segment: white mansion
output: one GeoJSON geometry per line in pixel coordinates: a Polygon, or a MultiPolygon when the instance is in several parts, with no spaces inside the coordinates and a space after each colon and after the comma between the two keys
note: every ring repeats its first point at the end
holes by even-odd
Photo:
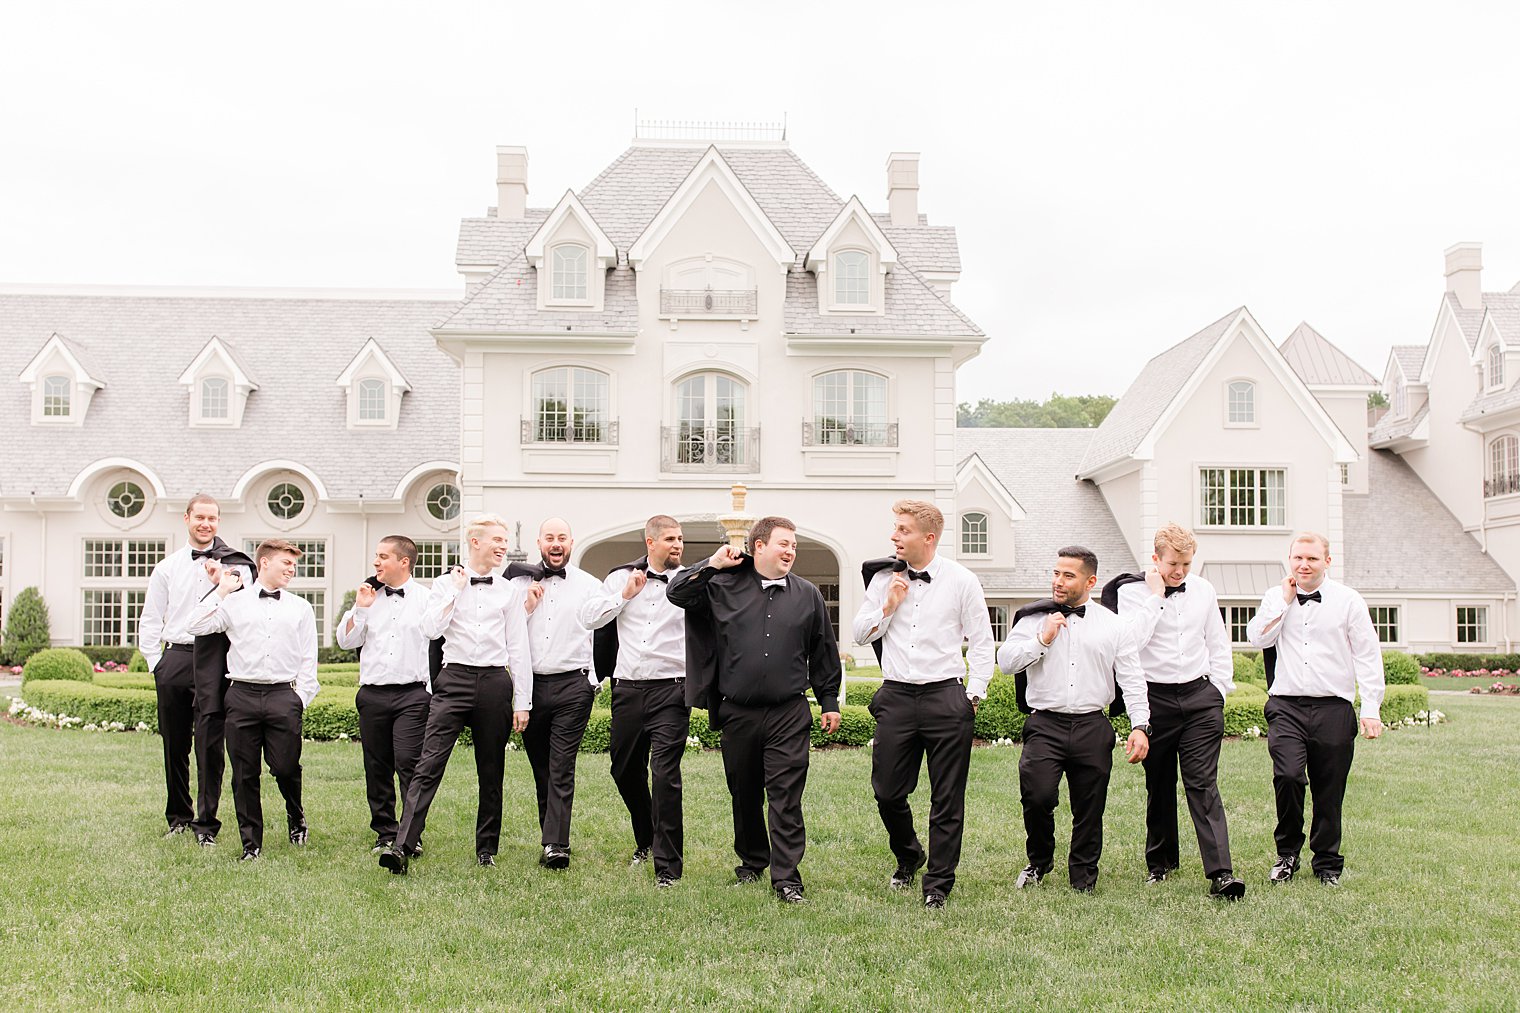
{"type": "Polygon", "coordinates": [[[368,573],[373,541],[395,531],[418,538],[426,576],[454,559],[461,519],[484,509],[520,522],[524,542],[551,513],[574,526],[581,564],[595,573],[640,554],[642,522],[657,511],[683,519],[693,559],[718,544],[733,482],[749,487],[749,513],[792,516],[805,541],[798,566],[846,617],[860,604],[859,563],[889,551],[890,502],[905,495],[936,501],[950,518],[944,547],[980,574],[1000,628],[1017,603],[1045,595],[1054,549],[1075,540],[1096,549],[1105,577],[1149,558],[1149,532],[1169,519],[1198,529],[1202,572],[1217,585],[1237,639],[1264,587],[1281,579],[1288,532],[1313,527],[1330,535],[1337,572],[1365,593],[1387,642],[1415,649],[1507,648],[1520,560],[1520,402],[1502,376],[1520,377],[1520,296],[1478,295],[1475,250],[1459,246],[1430,350],[1395,349],[1384,383],[1395,407],[1369,434],[1366,399],[1379,382],[1306,325],[1276,346],[1242,307],[1155,357],[1097,430],[956,429],[955,373],[988,339],[951,301],[961,267],[955,231],[917,212],[918,155],[888,157],[885,212],[833,193],[781,140],[706,143],[640,139],[582,189],[530,208],[526,150],[498,148],[497,206],[462,222],[456,258],[464,294],[0,289],[0,427],[10,442],[0,460],[0,604],[32,585],[48,599],[56,643],[131,644],[151,564],[185,538],[179,516],[190,493],[206,491],[223,501],[223,536],[236,545],[280,533],[306,549],[295,588],[314,602],[325,641],[340,597],[368,573]]]}

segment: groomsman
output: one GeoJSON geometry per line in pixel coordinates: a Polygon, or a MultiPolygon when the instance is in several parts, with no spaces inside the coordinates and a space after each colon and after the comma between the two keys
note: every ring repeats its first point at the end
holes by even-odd
{"type": "Polygon", "coordinates": [[[922,885],[925,907],[942,909],[954,884],[964,829],[964,798],[977,708],[992,675],[994,645],[985,599],[976,577],[958,562],[936,555],[945,520],[941,511],[927,501],[901,500],[893,504],[895,523],[891,537],[901,569],[880,568],[871,579],[853,626],[854,641],[862,645],[880,640],[883,683],[869,706],[877,725],[872,759],[872,787],[897,865],[888,882],[891,889],[905,889],[927,863],[922,885]],[[927,854],[918,837],[908,799],[916,787],[926,753],[932,793],[927,854]],[[962,641],[970,643],[963,660],[962,641]]]}
{"type": "Polygon", "coordinates": [[[1070,885],[1082,893],[1095,889],[1102,848],[1102,825],[1115,741],[1114,730],[1103,710],[1114,701],[1116,676],[1133,725],[1124,749],[1129,763],[1141,762],[1147,753],[1150,727],[1146,683],[1138,661],[1133,630],[1115,614],[1089,598],[1097,573],[1097,556],[1085,547],[1060,548],[1053,572],[1050,608],[1019,618],[996,658],[1002,672],[1025,672],[1030,713],[1025,723],[1019,770],[1028,864],[1015,880],[1020,889],[1038,884],[1052,869],[1054,857],[1054,816],[1062,774],[1066,776],[1074,825],[1068,863],[1070,885]]]}
{"type": "Polygon", "coordinates": [[[668,515],[655,515],[645,524],[645,556],[611,570],[599,592],[582,605],[582,624],[597,632],[594,647],[597,680],[612,678],[611,773],[631,817],[635,846],[630,867],[653,860],[657,888],[671,888],[682,877],[684,841],[680,766],[689,732],[690,710],[684,697],[685,661],[684,613],[667,600],[668,585],[680,575],[685,536],[678,521],[668,515]]]}
{"type": "MultiPolygon", "coordinates": [[[[224,768],[221,673],[215,673],[215,696],[198,690],[195,667],[195,637],[187,630],[193,607],[216,588],[220,570],[217,560],[235,556],[235,561],[252,562],[219,539],[219,503],[207,494],[195,494],[188,503],[183,518],[187,532],[187,546],[167,556],[153,567],[139,627],[139,647],[155,679],[159,731],[163,740],[165,764],[167,837],[194,830],[198,843],[211,847],[221,826],[216,817],[224,768]],[[189,786],[189,757],[193,746],[196,756],[199,814],[192,807],[189,786]]],[[[243,569],[243,584],[252,583],[252,571],[243,569]]]]}
{"type": "Polygon", "coordinates": [[[838,731],[842,671],[834,629],[818,587],[791,572],[797,553],[796,527],[787,519],[773,516],[760,519],[750,532],[750,557],[726,545],[700,568],[688,571],[670,585],[669,601],[686,611],[687,648],[700,644],[701,652],[688,651],[689,670],[688,701],[708,709],[710,725],[722,729],[722,754],[732,801],[738,883],[756,882],[768,865],[777,897],[785,903],[804,903],[803,886],[798,869],[806,845],[802,801],[808,771],[812,718],[805,691],[812,685],[822,712],[821,726],[826,735],[838,731]],[[699,674],[696,657],[711,660],[699,674]]]}
{"type": "Polygon", "coordinates": [[[1212,897],[1234,900],[1245,895],[1245,883],[1233,875],[1226,818],[1216,779],[1224,727],[1223,705],[1226,697],[1234,688],[1232,654],[1214,588],[1203,577],[1188,574],[1197,547],[1193,533],[1170,523],[1156,530],[1152,563],[1142,583],[1128,583],[1119,590],[1120,613],[1134,627],[1141,667],[1146,679],[1152,731],[1144,764],[1147,792],[1145,857],[1149,884],[1162,882],[1180,863],[1176,787],[1179,768],[1212,897]]]}
{"type": "Polygon", "coordinates": [[[504,577],[495,575],[509,549],[506,522],[494,514],[476,518],[466,527],[467,563],[434,580],[422,621],[423,635],[429,639],[444,636],[442,668],[434,681],[422,752],[408,789],[397,838],[379,857],[379,864],[397,875],[407,874],[409,858],[415,853],[430,809],[457,738],[465,725],[471,726],[479,787],[476,839],[477,863],[483,867],[494,867],[501,827],[505,751],[510,732],[528,728],[533,689],[523,597],[504,577]]]}
{"type": "Polygon", "coordinates": [[[570,862],[569,837],[577,758],[598,685],[592,669],[592,633],[580,621],[580,611],[588,600],[601,592],[601,581],[570,563],[574,542],[568,523],[555,517],[542,523],[537,540],[541,561],[537,566],[515,563],[508,568],[508,577],[523,597],[533,676],[532,719],[522,738],[535,780],[542,847],[539,863],[549,869],[566,869],[570,862]]]}
{"type": "Polygon", "coordinates": [[[1359,725],[1353,703],[1360,689],[1360,731],[1368,740],[1381,736],[1380,708],[1386,688],[1379,642],[1365,601],[1358,592],[1325,575],[1331,560],[1329,541],[1317,532],[1297,533],[1290,546],[1289,573],[1280,586],[1269,588],[1248,628],[1248,641],[1256,648],[1276,647],[1276,666],[1265,709],[1277,812],[1275,835],[1278,859],[1268,875],[1274,885],[1293,879],[1305,839],[1303,829],[1306,782],[1313,795],[1313,813],[1308,842],[1313,854],[1312,869],[1323,885],[1338,886],[1345,862],[1340,852],[1342,807],[1359,725]]]}
{"type": "Polygon", "coordinates": [[[312,606],[303,598],[285,589],[294,575],[301,550],[287,541],[272,538],[260,544],[255,554],[258,576],[253,587],[243,592],[241,573],[231,566],[222,571],[216,592],[195,605],[187,630],[195,635],[226,633],[230,643],[227,657],[226,738],[236,811],[243,849],[241,861],[253,861],[261,856],[264,829],[260,787],[262,762],[266,759],[286,804],[288,836],[292,845],[305,846],[309,834],[302,804],[302,714],[317,693],[317,634],[312,606]]]}
{"type": "Polygon", "coordinates": [[[375,548],[374,575],[358,586],[354,607],[341,619],[336,637],[339,647],[360,653],[359,686],[356,699],[371,826],[377,836],[373,852],[377,854],[393,845],[400,828],[395,814],[397,779],[404,802],[422,747],[430,704],[428,655],[429,645],[422,629],[429,591],[412,577],[418,550],[413,540],[397,534],[382,539],[375,548]]]}

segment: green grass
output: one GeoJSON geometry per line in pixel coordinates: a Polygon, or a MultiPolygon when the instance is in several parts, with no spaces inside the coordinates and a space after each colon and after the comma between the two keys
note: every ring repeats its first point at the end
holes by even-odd
{"type": "Polygon", "coordinates": [[[1454,690],[1462,692],[1468,692],[1475,687],[1485,690],[1495,682],[1503,682],[1507,684],[1512,684],[1520,680],[1514,677],[1502,678],[1487,677],[1483,678],[1461,677],[1435,677],[1421,676],[1420,684],[1431,690],[1454,690]]]}
{"type": "MultiPolygon", "coordinates": [[[[1270,770],[1264,741],[1226,741],[1221,773],[1237,867],[1251,893],[1232,907],[1209,902],[1188,828],[1181,875],[1158,887],[1143,887],[1141,769],[1118,764],[1111,789],[1101,881],[1091,897],[1065,889],[1063,821],[1057,872],[1035,891],[1014,892],[1011,881],[1024,862],[1014,747],[975,751],[960,880],[945,912],[924,912],[916,892],[893,896],[884,889],[891,864],[869,789],[868,750],[815,753],[808,796],[807,908],[782,908],[764,886],[731,888],[731,824],[719,755],[686,757],[687,876],[674,891],[655,891],[649,870],[624,867],[632,841],[602,755],[581,757],[572,868],[562,875],[539,870],[529,770],[521,753],[509,754],[505,833],[497,870],[473,866],[473,757],[456,754],[427,829],[428,853],[405,879],[382,873],[372,859],[358,746],[346,743],[307,744],[304,760],[312,844],[302,852],[281,843],[282,812],[272,780],[265,777],[265,806],[274,832],[264,861],[238,866],[229,790],[222,847],[203,851],[184,838],[162,841],[160,741],[151,735],[44,731],[0,723],[0,945],[6,958],[0,986],[3,1007],[269,1008],[790,1009],[1178,1009],[1515,1008],[1520,1005],[1520,963],[1514,943],[1520,898],[1520,796],[1514,781],[1520,701],[1453,697],[1440,701],[1453,723],[1359,744],[1346,807],[1347,878],[1337,891],[1306,878],[1273,890],[1263,880],[1272,859],[1270,770]]],[[[922,827],[928,779],[914,803],[922,827]]]]}

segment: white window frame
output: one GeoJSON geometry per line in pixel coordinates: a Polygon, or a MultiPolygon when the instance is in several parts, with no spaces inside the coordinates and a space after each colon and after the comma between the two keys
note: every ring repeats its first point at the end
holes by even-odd
{"type": "Polygon", "coordinates": [[[531,445],[566,446],[584,445],[603,446],[612,444],[612,428],[614,424],[612,374],[599,368],[575,363],[558,363],[533,370],[528,376],[527,418],[529,431],[524,443],[531,445]],[[564,372],[565,408],[564,423],[545,426],[540,408],[540,379],[557,372],[564,372]],[[600,421],[594,420],[596,408],[588,409],[580,397],[585,393],[579,387],[578,372],[600,379],[600,421]],[[574,434],[579,430],[589,431],[594,426],[600,426],[592,438],[576,438],[574,434]],[[567,435],[557,438],[546,438],[545,433],[560,429],[567,435]],[[576,423],[577,412],[593,420],[576,423]]]}
{"type": "Polygon", "coordinates": [[[1502,387],[1504,383],[1504,355],[1503,350],[1497,341],[1488,347],[1485,374],[1485,381],[1486,389],[1492,390],[1502,387]]]}
{"type": "Polygon", "coordinates": [[[72,422],[75,397],[75,384],[72,378],[65,374],[53,373],[43,377],[39,386],[40,392],[39,418],[46,422],[72,422]],[[62,411],[50,411],[50,401],[56,408],[61,400],[62,411]],[[60,382],[61,390],[57,389],[60,382]]]}
{"type": "Polygon", "coordinates": [[[137,537],[117,533],[106,534],[85,534],[80,539],[79,621],[79,643],[86,646],[133,646],[137,643],[138,626],[152,568],[173,549],[172,541],[167,535],[148,535],[137,537]],[[117,595],[121,611],[115,639],[108,641],[92,639],[98,635],[88,630],[88,599],[95,595],[117,595]],[[120,555],[121,563],[117,573],[89,575],[86,546],[97,542],[115,544],[120,555]],[[138,545],[138,564],[132,573],[132,546],[138,545]]]}
{"type": "Polygon", "coordinates": [[[875,308],[875,286],[871,268],[873,261],[870,251],[856,248],[846,248],[834,252],[831,257],[830,273],[834,276],[829,280],[830,304],[832,309],[848,311],[871,310],[875,308]],[[846,278],[845,257],[860,258],[859,269],[863,276],[857,279],[853,276],[846,278]],[[846,299],[845,286],[848,282],[850,286],[849,295],[862,294],[862,299],[846,299]],[[856,281],[864,288],[857,289],[856,281]]]}
{"type": "Polygon", "coordinates": [[[552,247],[549,254],[550,272],[550,288],[547,303],[553,305],[590,306],[592,302],[590,264],[592,252],[586,245],[576,242],[564,242],[552,247]],[[571,252],[579,253],[579,267],[566,262],[571,252]]]}
{"type": "Polygon", "coordinates": [[[1486,602],[1455,602],[1453,606],[1453,643],[1459,647],[1492,646],[1492,620],[1490,604],[1486,602]],[[1478,639],[1466,640],[1462,639],[1462,618],[1464,610],[1476,610],[1477,627],[1476,632],[1478,639]]]}
{"type": "Polygon", "coordinates": [[[1495,490],[1494,496],[1512,494],[1501,490],[1509,486],[1520,486],[1520,438],[1512,433],[1502,433],[1497,435],[1489,442],[1486,462],[1490,487],[1495,490]]]}
{"type": "Polygon", "coordinates": [[[1260,604],[1255,602],[1229,601],[1219,601],[1221,617],[1231,644],[1235,646],[1247,646],[1246,628],[1258,609],[1260,604]],[[1237,640],[1235,635],[1237,627],[1241,635],[1237,640]]]}
{"type": "Polygon", "coordinates": [[[355,423],[361,425],[385,425],[390,421],[391,401],[391,385],[387,379],[374,376],[367,376],[356,379],[354,388],[355,404],[355,423]],[[366,415],[367,395],[370,399],[368,407],[373,407],[378,403],[379,415],[366,415]]]}
{"type": "Polygon", "coordinates": [[[1407,385],[1403,381],[1399,381],[1394,386],[1391,398],[1391,412],[1395,418],[1408,418],[1408,405],[1407,385]]]}
{"type": "Polygon", "coordinates": [[[959,533],[959,549],[961,556],[968,558],[986,558],[991,556],[990,519],[986,511],[975,510],[965,512],[960,515],[959,533]],[[972,547],[971,539],[980,539],[980,548],[972,547]],[[974,527],[979,523],[980,528],[974,527]]]}
{"type": "Polygon", "coordinates": [[[1235,378],[1225,383],[1225,427],[1230,428],[1259,428],[1260,424],[1256,397],[1257,385],[1254,380],[1247,378],[1235,378]]]}
{"type": "Polygon", "coordinates": [[[1403,634],[1404,630],[1402,619],[1403,613],[1402,603],[1375,602],[1368,605],[1369,615],[1381,647],[1390,648],[1404,644],[1403,634]],[[1382,617],[1384,621],[1380,622],[1379,609],[1391,613],[1391,618],[1387,616],[1382,617]],[[1391,636],[1385,640],[1385,628],[1392,626],[1391,636]]]}
{"type": "Polygon", "coordinates": [[[1197,512],[1197,527],[1219,530],[1270,532],[1286,531],[1289,527],[1289,510],[1290,468],[1283,464],[1198,464],[1194,470],[1195,492],[1194,501],[1197,512]],[[1232,480],[1232,475],[1239,472],[1255,472],[1256,478],[1251,490],[1255,499],[1264,500],[1270,491],[1263,476],[1267,473],[1281,474],[1281,516],[1274,523],[1270,518],[1260,523],[1243,523],[1235,519],[1235,511],[1243,510],[1258,511],[1272,508],[1259,502],[1237,504],[1233,499],[1233,494],[1239,487],[1232,480]],[[1215,508],[1205,502],[1206,472],[1223,471],[1224,517],[1222,521],[1210,522],[1207,511],[1215,508]]]}
{"type": "Polygon", "coordinates": [[[200,377],[197,384],[197,420],[203,423],[218,425],[231,423],[233,407],[233,384],[230,378],[218,375],[200,377]],[[221,414],[211,414],[209,408],[213,402],[208,396],[208,385],[221,384],[221,414]]]}
{"type": "Polygon", "coordinates": [[[818,372],[810,377],[809,414],[813,427],[813,446],[890,446],[893,386],[892,378],[883,373],[863,368],[844,366],[818,372]],[[826,439],[822,421],[825,416],[820,410],[819,384],[828,378],[841,375],[846,376],[844,398],[844,425],[851,427],[879,427],[879,438],[874,430],[868,430],[865,439],[844,440],[845,429],[832,428],[827,431],[840,433],[841,438],[836,440],[826,439]],[[879,421],[861,420],[857,408],[857,378],[861,374],[880,380],[882,384],[881,417],[879,421]]]}

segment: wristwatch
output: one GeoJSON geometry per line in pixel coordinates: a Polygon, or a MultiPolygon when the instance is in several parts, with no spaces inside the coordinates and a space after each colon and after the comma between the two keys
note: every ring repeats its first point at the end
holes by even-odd
{"type": "Polygon", "coordinates": [[[1145,724],[1132,725],[1132,731],[1142,731],[1148,738],[1151,733],[1151,725],[1147,723],[1145,724]]]}

